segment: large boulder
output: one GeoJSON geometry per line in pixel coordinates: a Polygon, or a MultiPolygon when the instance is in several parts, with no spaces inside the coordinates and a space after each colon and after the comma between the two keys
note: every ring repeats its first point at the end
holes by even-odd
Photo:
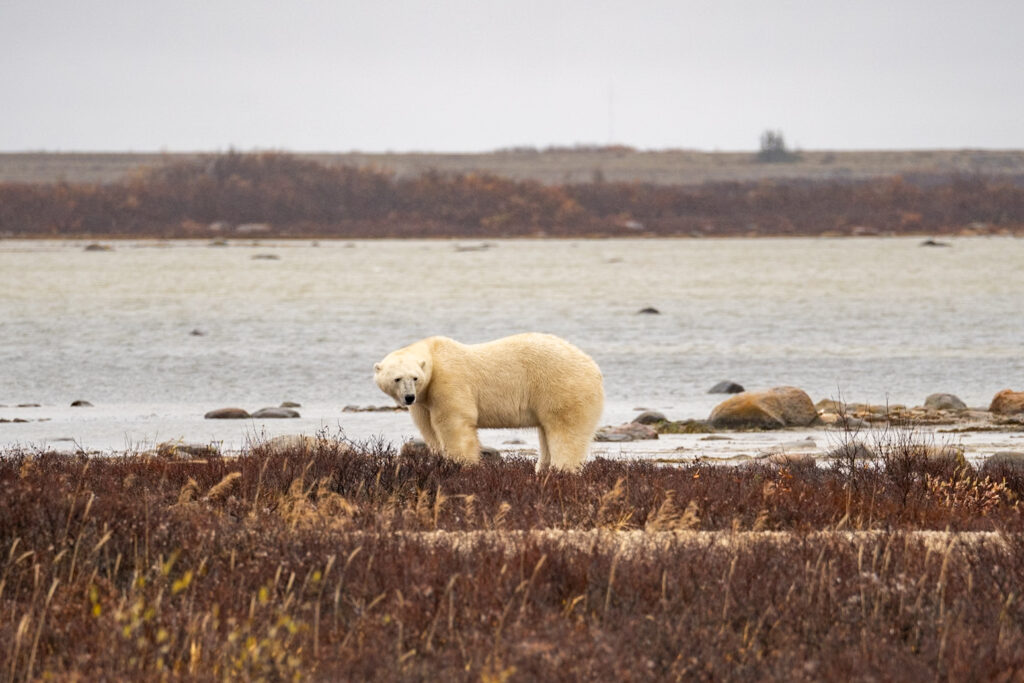
{"type": "Polygon", "coordinates": [[[966,404],[958,397],[952,394],[944,393],[936,393],[928,396],[925,400],[924,407],[939,410],[958,411],[967,409],[966,404]]]}
{"type": "Polygon", "coordinates": [[[741,429],[774,429],[788,427],[804,427],[817,422],[818,415],[814,405],[809,396],[800,388],[784,386],[758,392],[745,392],[734,396],[721,403],[712,410],[708,421],[714,428],[741,429]]]}
{"type": "Polygon", "coordinates": [[[280,407],[265,407],[253,413],[251,417],[259,419],[276,419],[299,418],[300,414],[295,409],[280,407]]]}
{"type": "Polygon", "coordinates": [[[239,408],[229,407],[209,411],[204,416],[205,419],[247,419],[251,416],[246,410],[239,408]]]}
{"type": "Polygon", "coordinates": [[[997,393],[990,404],[989,411],[995,414],[1008,415],[1019,413],[1024,413],[1024,392],[1015,392],[1009,389],[1005,389],[997,393]]]}

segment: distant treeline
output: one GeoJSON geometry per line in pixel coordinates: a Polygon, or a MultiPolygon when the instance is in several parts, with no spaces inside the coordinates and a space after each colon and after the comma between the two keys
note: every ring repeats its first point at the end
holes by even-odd
{"type": "Polygon", "coordinates": [[[410,178],[368,168],[332,167],[280,153],[229,153],[158,168],[114,184],[0,184],[0,236],[13,237],[202,237],[244,235],[311,237],[461,237],[683,235],[943,234],[968,229],[986,233],[1024,230],[1024,178],[1006,177],[889,178],[849,182],[821,181],[732,182],[688,186],[594,181],[582,184],[547,185],[484,174],[443,175],[432,171],[410,178]]]}

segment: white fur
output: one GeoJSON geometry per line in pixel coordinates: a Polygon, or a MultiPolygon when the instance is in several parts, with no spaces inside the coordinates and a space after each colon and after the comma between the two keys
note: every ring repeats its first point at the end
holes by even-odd
{"type": "Polygon", "coordinates": [[[539,473],[548,467],[577,472],[588,455],[590,443],[603,410],[604,392],[601,371],[591,357],[561,338],[549,334],[525,333],[482,344],[466,345],[445,337],[430,337],[393,352],[375,365],[375,381],[380,388],[403,406],[411,396],[410,413],[429,448],[457,461],[470,464],[479,462],[481,452],[476,429],[538,427],[540,446],[539,473]]]}

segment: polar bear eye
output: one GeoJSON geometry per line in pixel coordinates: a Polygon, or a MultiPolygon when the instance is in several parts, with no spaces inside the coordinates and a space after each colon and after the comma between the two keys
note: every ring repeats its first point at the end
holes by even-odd
{"type": "Polygon", "coordinates": [[[402,378],[395,378],[394,382],[396,383],[400,383],[401,379],[402,378]]]}
{"type": "Polygon", "coordinates": [[[419,380],[419,378],[418,377],[414,377],[413,380],[414,382],[418,382],[419,380]]]}

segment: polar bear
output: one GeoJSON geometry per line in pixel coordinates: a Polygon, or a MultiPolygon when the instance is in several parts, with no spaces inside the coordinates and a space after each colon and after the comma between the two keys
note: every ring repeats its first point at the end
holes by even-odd
{"type": "Polygon", "coordinates": [[[474,464],[481,460],[477,428],[538,427],[540,454],[536,469],[540,473],[549,467],[576,472],[582,467],[604,406],[603,375],[594,360],[567,341],[549,334],[523,333],[484,343],[467,345],[442,336],[429,337],[391,353],[374,366],[376,384],[399,404],[408,406],[414,422],[430,449],[461,463],[474,464]]]}

